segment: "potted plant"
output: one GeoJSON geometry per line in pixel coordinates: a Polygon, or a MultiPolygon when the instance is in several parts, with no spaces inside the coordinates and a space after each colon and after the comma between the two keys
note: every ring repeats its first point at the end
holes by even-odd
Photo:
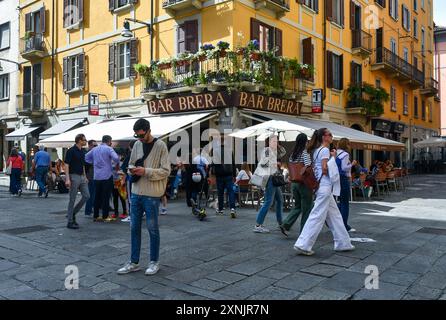
{"type": "Polygon", "coordinates": [[[223,41],[219,41],[217,44],[218,50],[219,48],[220,56],[221,57],[225,57],[227,53],[226,52],[229,48],[230,44],[227,42],[223,41]]]}
{"type": "Polygon", "coordinates": [[[167,58],[166,59],[162,59],[158,61],[157,65],[159,69],[163,70],[166,69],[171,68],[172,64],[172,63],[171,59],[167,58]]]}

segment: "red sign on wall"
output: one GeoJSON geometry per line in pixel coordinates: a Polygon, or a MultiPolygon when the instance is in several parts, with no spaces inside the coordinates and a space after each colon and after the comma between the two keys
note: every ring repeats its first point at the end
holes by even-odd
{"type": "Polygon", "coordinates": [[[92,116],[99,116],[99,94],[91,93],[89,93],[88,97],[89,101],[88,108],[88,114],[92,116]]]}
{"type": "Polygon", "coordinates": [[[315,89],[313,90],[312,91],[312,113],[323,113],[323,89],[315,89]]]}

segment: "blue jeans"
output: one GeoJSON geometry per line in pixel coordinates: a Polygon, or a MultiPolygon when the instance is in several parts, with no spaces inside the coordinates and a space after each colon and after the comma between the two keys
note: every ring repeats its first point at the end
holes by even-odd
{"type": "Polygon", "coordinates": [[[39,195],[46,193],[46,180],[48,172],[48,167],[41,166],[36,168],[36,181],[38,185],[39,189],[39,195]]]}
{"type": "Polygon", "coordinates": [[[232,176],[227,176],[225,177],[217,177],[216,181],[217,185],[218,197],[218,207],[219,211],[222,211],[224,207],[224,194],[226,188],[227,195],[228,193],[230,209],[235,209],[235,195],[233,187],[233,180],[232,176]]]}
{"type": "Polygon", "coordinates": [[[160,237],[159,230],[158,221],[160,198],[151,197],[132,194],[131,199],[131,263],[139,263],[141,244],[141,226],[144,211],[146,214],[146,218],[147,228],[149,232],[150,240],[150,261],[158,262],[159,258],[160,237]]]}
{"type": "Polygon", "coordinates": [[[349,212],[350,190],[351,189],[350,178],[349,178],[345,176],[341,176],[340,183],[341,181],[341,193],[339,198],[338,207],[341,213],[345,227],[347,227],[346,228],[348,232],[351,228],[348,224],[349,212]]]}
{"type": "Polygon", "coordinates": [[[21,180],[21,169],[17,168],[13,168],[11,171],[10,180],[10,186],[9,191],[14,195],[18,194],[22,189],[21,180]]]}
{"type": "Polygon", "coordinates": [[[267,184],[265,191],[264,198],[264,202],[258,214],[257,219],[257,225],[263,225],[264,221],[269,209],[272,205],[273,199],[275,199],[276,205],[276,215],[277,221],[280,225],[282,224],[283,202],[283,197],[282,192],[280,187],[275,187],[272,183],[272,179],[270,178],[267,184]]]}
{"type": "Polygon", "coordinates": [[[88,188],[90,196],[90,197],[86,203],[85,208],[85,215],[91,215],[93,211],[94,202],[95,196],[95,183],[93,179],[90,179],[88,183],[88,188]]]}

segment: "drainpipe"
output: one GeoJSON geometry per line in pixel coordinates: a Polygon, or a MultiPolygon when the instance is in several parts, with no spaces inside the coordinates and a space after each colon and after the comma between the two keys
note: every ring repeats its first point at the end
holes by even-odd
{"type": "Polygon", "coordinates": [[[154,28],[153,30],[154,20],[154,0],[151,0],[151,12],[150,23],[151,27],[150,38],[150,64],[152,64],[153,60],[153,40],[154,34],[153,36],[154,28]]]}
{"type": "Polygon", "coordinates": [[[55,71],[54,73],[55,65],[55,52],[54,48],[55,44],[55,13],[56,15],[55,6],[55,0],[52,0],[52,31],[51,58],[51,110],[54,110],[54,84],[55,71]]]}
{"type": "Polygon", "coordinates": [[[326,0],[324,2],[324,13],[323,20],[324,18],[323,26],[324,24],[323,44],[323,80],[324,84],[323,97],[324,106],[327,95],[327,9],[327,5],[326,0]]]}

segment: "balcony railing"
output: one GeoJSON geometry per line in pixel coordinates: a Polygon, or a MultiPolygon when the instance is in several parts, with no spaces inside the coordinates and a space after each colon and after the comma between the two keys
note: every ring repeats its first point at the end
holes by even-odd
{"type": "Polygon", "coordinates": [[[355,54],[360,53],[358,54],[365,55],[370,55],[372,51],[372,35],[364,31],[360,30],[353,30],[352,33],[352,48],[355,54]]]}
{"type": "Polygon", "coordinates": [[[17,112],[20,114],[28,114],[39,113],[43,112],[43,107],[42,109],[43,104],[44,94],[38,93],[25,93],[27,94],[19,95],[17,96],[18,100],[17,108],[17,112]]]}
{"type": "Polygon", "coordinates": [[[372,71],[378,70],[382,70],[387,73],[389,73],[415,87],[422,87],[424,84],[424,73],[414,66],[400,57],[396,54],[386,48],[379,48],[375,50],[372,65],[372,71]]]}
{"type": "Polygon", "coordinates": [[[36,34],[25,38],[20,39],[20,52],[22,56],[26,59],[43,57],[45,49],[43,34],[36,34]]]}
{"type": "Polygon", "coordinates": [[[290,9],[289,0],[254,0],[256,9],[260,9],[265,8],[270,10],[276,13],[277,18],[283,17],[287,12],[290,12],[290,9]]]}
{"type": "Polygon", "coordinates": [[[151,76],[143,76],[142,93],[156,95],[154,94],[170,93],[182,91],[192,91],[200,92],[206,89],[211,91],[215,91],[225,87],[242,87],[248,90],[270,92],[299,95],[304,95],[306,92],[302,79],[308,79],[312,75],[306,71],[298,74],[291,72],[289,68],[264,61],[258,61],[259,57],[253,56],[249,60],[243,58],[243,55],[232,52],[227,56],[179,62],[174,63],[159,64],[154,70],[151,76]]]}
{"type": "Polygon", "coordinates": [[[421,94],[426,96],[428,97],[432,97],[438,95],[439,91],[439,82],[436,80],[432,78],[427,78],[424,86],[420,91],[421,94]]]}
{"type": "Polygon", "coordinates": [[[174,16],[179,12],[180,12],[187,9],[201,9],[202,7],[202,3],[206,0],[164,0],[162,6],[163,8],[169,15],[174,16]]]}

